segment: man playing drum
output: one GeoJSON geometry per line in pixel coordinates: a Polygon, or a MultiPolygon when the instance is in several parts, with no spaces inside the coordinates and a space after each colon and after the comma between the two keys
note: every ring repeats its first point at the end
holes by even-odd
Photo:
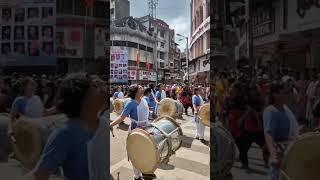
{"type": "Polygon", "coordinates": [[[192,102],[194,110],[194,121],[196,125],[196,134],[195,139],[198,139],[203,142],[205,141],[204,138],[204,134],[205,128],[203,124],[199,119],[198,113],[200,108],[203,104],[204,102],[200,95],[199,96],[200,90],[199,88],[194,88],[194,94],[192,98],[192,102]]]}
{"type": "MultiPolygon", "coordinates": [[[[148,121],[149,113],[149,107],[147,101],[146,102],[144,98],[141,97],[144,95],[144,91],[143,87],[137,85],[133,85],[131,86],[130,86],[128,95],[131,99],[125,106],[121,116],[111,123],[110,126],[111,128],[116,125],[125,120],[125,118],[129,117],[131,121],[128,131],[130,134],[132,130],[133,130],[137,128],[142,128],[142,129],[148,126],[149,124],[149,119],[148,121]]],[[[146,177],[155,178],[155,174],[141,174],[141,172],[133,166],[134,175],[134,179],[137,180],[142,180],[142,176],[146,177]]]]}

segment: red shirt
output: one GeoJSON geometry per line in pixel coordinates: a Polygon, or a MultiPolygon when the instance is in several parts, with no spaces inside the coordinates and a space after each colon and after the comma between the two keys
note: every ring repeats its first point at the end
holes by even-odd
{"type": "Polygon", "coordinates": [[[247,132],[256,132],[261,131],[261,128],[259,128],[258,120],[256,118],[253,113],[251,113],[245,118],[244,123],[244,127],[247,132]]]}
{"type": "Polygon", "coordinates": [[[236,138],[241,136],[244,135],[244,132],[256,132],[261,131],[261,127],[260,129],[259,126],[258,122],[252,113],[248,114],[243,120],[244,125],[241,127],[238,122],[241,117],[242,119],[242,115],[247,112],[243,111],[237,110],[231,110],[228,115],[228,123],[229,129],[233,137],[236,138]]]}
{"type": "Polygon", "coordinates": [[[237,110],[230,110],[229,114],[228,115],[228,124],[230,132],[234,138],[235,138],[239,137],[243,135],[243,132],[240,127],[238,121],[245,112],[237,110]]]}

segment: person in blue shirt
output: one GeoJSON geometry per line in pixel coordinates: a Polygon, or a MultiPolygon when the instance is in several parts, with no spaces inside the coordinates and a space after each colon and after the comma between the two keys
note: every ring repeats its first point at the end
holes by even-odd
{"type": "Polygon", "coordinates": [[[163,84],[159,84],[158,86],[158,90],[156,92],[155,97],[156,105],[155,112],[157,115],[157,107],[160,101],[164,98],[166,97],[163,96],[164,86],[163,84]]]}
{"type": "Polygon", "coordinates": [[[122,92],[122,88],[120,85],[117,89],[117,90],[113,95],[113,99],[123,99],[124,97],[124,93],[122,92]]]}
{"type": "MultiPolygon", "coordinates": [[[[143,109],[138,108],[145,100],[142,98],[144,94],[144,88],[138,85],[132,85],[129,87],[129,91],[128,96],[131,98],[129,102],[127,102],[122,113],[122,115],[115,120],[110,123],[110,128],[111,128],[116,125],[125,120],[125,118],[130,118],[131,122],[128,131],[129,133],[133,130],[137,128],[144,128],[148,126],[149,122],[148,117],[145,118],[147,119],[138,119],[138,114],[142,113],[143,112],[138,112],[138,109],[143,110],[143,109]]],[[[142,180],[142,175],[143,177],[156,178],[155,174],[141,174],[141,172],[133,166],[134,175],[134,179],[137,180],[142,180]]],[[[147,109],[144,109],[148,111],[148,106],[147,109]]]]}
{"type": "Polygon", "coordinates": [[[100,120],[97,116],[107,101],[107,94],[105,86],[107,84],[101,82],[97,77],[90,77],[83,73],[69,74],[60,84],[58,92],[56,109],[61,113],[64,113],[69,119],[64,125],[64,126],[53,131],[50,135],[44,148],[41,156],[37,164],[33,170],[24,177],[26,180],[48,180],[50,176],[56,172],[62,166],[64,176],[69,180],[92,180],[92,175],[88,172],[93,172],[96,174],[95,170],[89,169],[90,165],[96,164],[97,167],[101,167],[102,171],[100,176],[106,176],[102,178],[106,180],[109,176],[105,169],[109,164],[109,160],[107,156],[108,152],[101,152],[99,162],[92,162],[92,159],[88,159],[88,155],[95,159],[88,151],[88,145],[95,136],[96,130],[98,129],[100,120]]]}
{"type": "Polygon", "coordinates": [[[286,96],[288,92],[285,85],[281,83],[275,83],[271,86],[270,95],[269,106],[266,107],[263,114],[264,130],[266,142],[268,149],[270,153],[270,169],[269,180],[280,180],[280,163],[283,157],[285,151],[291,141],[296,139],[299,133],[299,127],[296,119],[294,115],[290,109],[286,105],[286,96]]]}
{"type": "Polygon", "coordinates": [[[203,124],[199,119],[198,114],[200,108],[203,104],[203,102],[202,97],[201,99],[199,92],[200,94],[200,89],[198,88],[194,88],[194,94],[192,98],[192,102],[194,111],[194,121],[196,125],[196,134],[195,139],[198,139],[203,142],[205,141],[204,138],[204,134],[205,128],[203,124]]]}
{"type": "Polygon", "coordinates": [[[150,90],[151,88],[151,93],[149,97],[149,104],[148,102],[151,112],[152,110],[152,115],[155,116],[155,112],[157,103],[156,98],[155,96],[156,92],[154,89],[154,84],[150,83],[149,86],[150,90]]]}

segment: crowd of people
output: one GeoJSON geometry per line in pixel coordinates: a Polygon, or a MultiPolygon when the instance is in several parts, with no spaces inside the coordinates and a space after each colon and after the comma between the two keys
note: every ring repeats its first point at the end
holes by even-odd
{"type": "MultiPolygon", "coordinates": [[[[111,129],[118,124],[123,123],[126,118],[130,118],[130,124],[128,130],[129,135],[134,129],[139,128],[144,129],[151,125],[149,124],[160,114],[157,111],[159,104],[162,100],[166,98],[170,98],[175,100],[179,100],[185,109],[185,114],[188,115],[188,110],[190,106],[194,114],[194,118],[193,118],[196,128],[195,139],[199,140],[204,143],[208,142],[204,139],[204,135],[205,129],[204,124],[200,121],[198,116],[198,112],[201,106],[209,101],[210,94],[209,87],[205,88],[204,87],[184,86],[173,84],[175,85],[170,85],[158,84],[155,88],[155,85],[151,83],[147,87],[143,87],[139,85],[123,86],[119,86],[115,87],[111,93],[113,100],[119,99],[130,98],[126,102],[120,115],[116,119],[112,119],[110,125],[111,129]]],[[[145,177],[150,178],[156,178],[156,174],[147,174],[141,173],[133,164],[134,180],[140,180],[145,177]]]]}
{"type": "MultiPolygon", "coordinates": [[[[104,140],[109,138],[106,125],[108,109],[108,90],[106,82],[102,80],[99,76],[91,75],[84,73],[72,73],[65,76],[48,76],[44,75],[40,76],[35,75],[29,76],[19,75],[15,73],[11,76],[5,77],[0,80],[0,101],[1,113],[8,114],[9,122],[7,130],[8,136],[1,134],[1,138],[11,137],[0,142],[9,143],[13,148],[15,143],[13,139],[17,137],[13,128],[15,123],[30,118],[36,120],[46,120],[45,116],[64,114],[68,120],[62,126],[54,128],[46,140],[39,161],[28,164],[23,164],[24,168],[30,171],[25,175],[24,179],[31,180],[47,180],[53,174],[59,174],[71,180],[105,179],[109,176],[106,170],[109,164],[108,155],[104,152],[109,152],[108,143],[104,140]]],[[[20,161],[16,154],[12,153],[9,157],[20,161]]],[[[32,141],[32,139],[24,139],[24,141],[32,141]]],[[[42,129],[46,132],[50,129],[42,129]]]]}
{"type": "Polygon", "coordinates": [[[297,139],[298,135],[304,132],[313,130],[320,127],[319,121],[320,109],[320,77],[315,70],[311,70],[306,73],[302,73],[288,69],[283,69],[276,72],[271,72],[264,68],[257,68],[249,66],[242,66],[237,68],[223,71],[216,74],[212,84],[213,96],[213,109],[216,116],[211,120],[219,121],[231,132],[239,151],[239,159],[244,169],[250,171],[248,156],[248,152],[253,142],[258,144],[261,148],[266,168],[270,167],[270,179],[274,180],[278,180],[280,175],[279,171],[279,167],[285,151],[289,143],[297,139]]]}
{"type": "MultiPolygon", "coordinates": [[[[205,102],[209,102],[210,100],[210,89],[209,85],[203,85],[199,86],[191,85],[183,85],[179,84],[167,85],[159,83],[156,87],[153,83],[151,83],[144,87],[143,88],[145,89],[150,88],[151,92],[150,96],[151,100],[150,107],[155,109],[153,110],[156,111],[155,106],[154,100],[153,96],[157,100],[155,101],[160,102],[160,100],[165,98],[169,98],[180,101],[184,107],[184,111],[187,116],[188,114],[188,110],[190,107],[193,113],[194,111],[192,103],[192,97],[194,94],[194,90],[195,88],[199,88],[199,93],[205,102]]],[[[127,97],[128,97],[129,86],[127,85],[119,85],[117,86],[112,86],[110,93],[111,94],[112,94],[113,99],[121,99],[127,97]]]]}

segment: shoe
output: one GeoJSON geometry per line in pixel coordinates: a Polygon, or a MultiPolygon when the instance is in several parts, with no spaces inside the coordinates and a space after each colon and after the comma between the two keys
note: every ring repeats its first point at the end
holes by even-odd
{"type": "Polygon", "coordinates": [[[199,137],[197,136],[194,138],[197,140],[199,140],[199,137]]]}
{"type": "Polygon", "coordinates": [[[140,177],[138,178],[134,178],[134,180],[144,180],[140,177]]]}
{"type": "Polygon", "coordinates": [[[146,174],[142,173],[142,177],[145,177],[155,179],[156,177],[156,175],[154,174],[146,174]]]}

